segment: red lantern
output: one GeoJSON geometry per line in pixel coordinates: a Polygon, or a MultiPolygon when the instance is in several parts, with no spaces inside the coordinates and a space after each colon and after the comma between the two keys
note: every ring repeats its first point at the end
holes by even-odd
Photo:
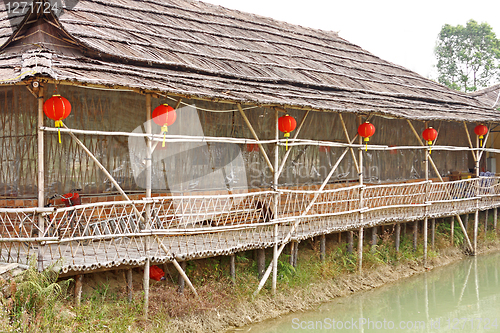
{"type": "MultiPolygon", "coordinates": [[[[437,137],[438,133],[436,130],[431,127],[429,127],[423,131],[422,135],[425,141],[427,141],[428,145],[431,146],[433,142],[437,137]]],[[[431,150],[429,150],[429,155],[431,152],[431,150]]]]}
{"type": "Polygon", "coordinates": [[[432,143],[437,137],[438,133],[434,128],[430,127],[423,131],[422,135],[425,141],[427,141],[428,145],[432,145],[432,143]]]}
{"type": "Polygon", "coordinates": [[[331,149],[330,146],[319,146],[319,152],[322,152],[326,153],[330,152],[331,149]]]}
{"type": "MultiPolygon", "coordinates": [[[[51,98],[44,102],[43,109],[46,116],[55,121],[55,127],[58,128],[63,127],[62,119],[63,120],[68,117],[71,112],[71,105],[69,101],[65,98],[59,95],[53,95],[51,98]]],[[[60,132],[58,129],[59,144],[61,143],[60,132]]]]}
{"type": "Polygon", "coordinates": [[[166,134],[168,131],[168,126],[172,125],[176,120],[177,114],[176,116],[176,111],[172,107],[167,104],[162,104],[154,109],[152,115],[153,120],[157,125],[161,126],[161,130],[164,136],[162,147],[165,147],[165,142],[166,134]]]}
{"type": "Polygon", "coordinates": [[[286,145],[286,149],[288,149],[287,143],[288,141],[288,137],[290,137],[290,132],[294,130],[295,130],[297,124],[295,119],[287,114],[285,114],[285,115],[279,118],[278,121],[278,127],[279,131],[284,132],[284,137],[287,138],[286,145]]]}
{"type": "Polygon", "coordinates": [[[475,134],[479,137],[480,141],[480,147],[482,147],[482,140],[484,137],[488,132],[488,128],[484,125],[480,124],[482,125],[477,125],[474,130],[475,134]]]}
{"type": "Polygon", "coordinates": [[[246,147],[247,152],[254,152],[259,151],[259,146],[256,144],[247,144],[246,147]]]}
{"type": "Polygon", "coordinates": [[[375,131],[375,126],[367,121],[365,123],[361,124],[358,128],[358,134],[362,137],[363,137],[366,144],[366,149],[364,150],[367,150],[367,144],[369,140],[370,137],[374,135],[375,131]]]}

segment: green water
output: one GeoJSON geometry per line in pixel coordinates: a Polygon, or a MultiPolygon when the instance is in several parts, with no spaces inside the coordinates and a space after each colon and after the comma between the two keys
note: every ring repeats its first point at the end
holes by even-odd
{"type": "Polygon", "coordinates": [[[312,312],[296,313],[281,318],[234,330],[230,332],[257,332],[261,333],[296,332],[473,332],[500,332],[500,283],[499,279],[500,261],[500,253],[467,259],[455,264],[440,268],[372,290],[336,300],[322,305],[312,312]]]}

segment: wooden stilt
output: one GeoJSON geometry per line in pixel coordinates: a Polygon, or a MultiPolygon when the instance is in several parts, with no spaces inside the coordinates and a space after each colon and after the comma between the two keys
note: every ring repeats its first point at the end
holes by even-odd
{"type": "Polygon", "coordinates": [[[257,265],[258,275],[259,279],[262,279],[263,275],[264,277],[265,265],[265,249],[257,249],[257,265]]]}
{"type": "Polygon", "coordinates": [[[450,217],[450,238],[451,236],[450,242],[453,247],[454,243],[454,217],[452,217],[454,216],[450,217]]]}
{"type": "Polygon", "coordinates": [[[235,261],[235,254],[231,254],[233,255],[230,255],[230,275],[232,283],[235,284],[236,280],[236,276],[235,261]]]}
{"type": "Polygon", "coordinates": [[[488,229],[489,212],[489,210],[488,209],[486,210],[485,211],[485,224],[484,222],[485,228],[484,227],[485,235],[488,229]]]}
{"type": "Polygon", "coordinates": [[[400,239],[401,229],[401,225],[400,223],[396,223],[395,230],[395,246],[396,252],[399,252],[400,246],[400,239]]]}
{"type": "Polygon", "coordinates": [[[468,212],[466,215],[465,213],[464,220],[464,225],[466,231],[468,228],[469,216],[468,212]]]}
{"type": "Polygon", "coordinates": [[[132,302],[133,298],[133,273],[132,269],[127,269],[126,272],[126,281],[127,289],[128,301],[131,302],[132,302]]]}
{"type": "Polygon", "coordinates": [[[349,231],[348,234],[348,244],[347,251],[350,255],[351,254],[353,253],[354,241],[354,233],[353,231],[349,231]]]}
{"type": "Polygon", "coordinates": [[[144,316],[147,320],[148,315],[149,301],[149,290],[150,270],[150,262],[149,258],[147,258],[145,263],[144,270],[143,282],[144,296],[144,303],[143,310],[144,316]]]}
{"type": "Polygon", "coordinates": [[[323,261],[325,260],[326,252],[326,237],[323,233],[320,238],[320,260],[323,261]]]}
{"type": "MultiPolygon", "coordinates": [[[[44,115],[43,106],[44,100],[43,87],[40,86],[38,94],[38,111],[37,122],[38,126],[37,133],[37,189],[38,207],[43,208],[45,204],[45,193],[44,152],[44,131],[41,129],[44,124],[44,115]]],[[[44,269],[43,260],[43,247],[40,243],[38,246],[37,260],[38,270],[41,271],[44,269]]],[[[38,226],[39,230],[45,230],[45,220],[42,214],[38,214],[38,226]]],[[[41,237],[43,236],[40,232],[37,237],[41,237]]]]}
{"type": "Polygon", "coordinates": [[[362,273],[362,269],[363,251],[363,227],[360,227],[359,231],[358,242],[358,265],[359,273],[362,273]]]}
{"type": "Polygon", "coordinates": [[[378,237],[377,232],[377,228],[375,225],[372,229],[372,230],[371,251],[373,254],[376,250],[376,248],[378,237]]]}
{"type": "MultiPolygon", "coordinates": [[[[185,288],[185,280],[179,271],[178,280],[178,293],[183,293],[185,288]]],[[[179,263],[179,264],[183,271],[185,271],[187,264],[186,260],[179,263]]]]}
{"type": "Polygon", "coordinates": [[[292,265],[293,267],[297,267],[298,254],[299,246],[299,242],[295,242],[294,251],[293,259],[293,263],[292,265]]]}
{"type": "Polygon", "coordinates": [[[75,288],[74,292],[75,306],[79,306],[81,303],[81,299],[83,283],[83,274],[82,274],[75,276],[75,288]]]}
{"type": "Polygon", "coordinates": [[[428,235],[428,217],[425,217],[424,219],[423,232],[424,239],[423,244],[423,251],[424,249],[423,260],[424,266],[427,265],[427,253],[428,235]]]}
{"type": "Polygon", "coordinates": [[[436,220],[434,217],[431,221],[431,247],[433,251],[435,248],[435,234],[436,220]]]}
{"type": "Polygon", "coordinates": [[[293,258],[294,254],[294,249],[295,243],[296,242],[292,241],[288,244],[290,244],[290,249],[289,264],[293,266],[293,262],[294,262],[293,258]]]}
{"type": "Polygon", "coordinates": [[[413,250],[416,251],[418,243],[417,244],[418,236],[418,221],[414,221],[413,224],[413,250]]]}
{"type": "Polygon", "coordinates": [[[402,233],[403,235],[407,235],[407,223],[402,223],[402,233]]]}
{"type": "Polygon", "coordinates": [[[479,214],[479,210],[476,209],[474,217],[474,222],[473,241],[473,255],[476,255],[477,253],[477,240],[478,232],[479,214]]]}
{"type": "Polygon", "coordinates": [[[497,229],[497,224],[498,214],[498,210],[496,207],[494,210],[493,227],[493,228],[496,233],[497,229]]]}

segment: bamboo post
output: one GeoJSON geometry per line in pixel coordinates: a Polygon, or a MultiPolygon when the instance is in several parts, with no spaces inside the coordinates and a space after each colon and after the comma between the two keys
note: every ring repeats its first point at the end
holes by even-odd
{"type": "Polygon", "coordinates": [[[351,231],[348,231],[348,244],[347,251],[350,255],[351,254],[353,253],[354,241],[354,233],[351,229],[351,231]]]}
{"type": "MultiPolygon", "coordinates": [[[[345,136],[347,140],[347,142],[351,142],[349,134],[342,115],[343,114],[339,113],[339,118],[340,118],[344,133],[345,136]]],[[[360,172],[360,168],[357,161],[355,153],[353,148],[350,148],[350,150],[354,163],[356,169],[359,174],[360,172]]]]}
{"type": "MultiPolygon", "coordinates": [[[[275,108],[275,138],[276,142],[274,146],[274,154],[273,177],[273,187],[276,192],[274,199],[274,219],[278,219],[278,202],[279,198],[278,187],[279,175],[278,177],[279,157],[279,147],[278,143],[279,137],[279,128],[278,124],[279,118],[278,110],[275,108]]],[[[278,225],[279,224],[275,223],[273,233],[274,240],[273,253],[273,266],[272,289],[272,294],[275,295],[277,286],[278,254],[278,225]]]]}
{"type": "Polygon", "coordinates": [[[296,242],[292,241],[288,244],[290,244],[290,250],[289,263],[292,267],[293,266],[293,262],[294,250],[295,243],[296,242]]]}
{"type": "Polygon", "coordinates": [[[236,282],[236,276],[235,259],[235,254],[231,254],[233,255],[230,255],[230,277],[233,284],[237,283],[236,282]]]}
{"type": "MultiPolygon", "coordinates": [[[[178,280],[178,293],[182,294],[184,292],[185,286],[185,281],[183,277],[179,271],[178,280]]],[[[186,260],[179,263],[181,264],[179,264],[183,271],[185,271],[187,264],[186,260]]]]}
{"type": "MultiPolygon", "coordinates": [[[[258,136],[253,128],[253,127],[245,114],[241,106],[238,102],[237,107],[238,109],[243,118],[244,121],[249,129],[255,140],[259,141],[259,140],[258,136]]],[[[256,142],[262,154],[272,173],[274,173],[274,168],[265,150],[260,142],[256,142]]]]}
{"type": "MultiPolygon", "coordinates": [[[[150,241],[149,237],[145,237],[144,249],[146,257],[146,261],[144,271],[144,313],[146,319],[148,315],[149,297],[150,264],[150,241]]],[[[146,139],[147,150],[146,167],[146,199],[151,199],[152,165],[152,145],[150,137],[146,139]]],[[[145,128],[148,135],[152,134],[151,117],[151,112],[152,108],[151,103],[151,94],[146,94],[146,123],[145,128]]],[[[151,230],[150,220],[151,222],[151,207],[150,203],[147,203],[145,208],[146,218],[146,229],[151,230]]]]}
{"type": "Polygon", "coordinates": [[[132,302],[133,298],[133,273],[132,269],[127,269],[126,272],[126,282],[127,288],[128,302],[132,302]]]}
{"type": "Polygon", "coordinates": [[[467,231],[468,228],[469,214],[467,214],[469,213],[465,214],[464,221],[464,226],[467,231]]]}
{"type": "Polygon", "coordinates": [[[326,235],[324,234],[320,236],[320,261],[325,261],[326,249],[326,235]]]}
{"type": "MultiPolygon", "coordinates": [[[[423,257],[424,267],[427,263],[428,238],[428,211],[427,207],[424,207],[424,215],[425,213],[423,230],[424,242],[423,247],[424,245],[424,252],[423,257]]],[[[429,148],[425,150],[425,179],[427,183],[426,182],[425,193],[425,202],[427,202],[429,198],[430,186],[429,182],[428,184],[429,178],[429,166],[430,146],[429,148]]],[[[426,126],[427,128],[427,124],[426,122],[426,126]]]]}
{"type": "MultiPolygon", "coordinates": [[[[471,252],[474,252],[472,244],[465,228],[459,215],[455,214],[456,217],[464,234],[464,236],[467,242],[468,247],[471,252]]],[[[440,181],[444,183],[444,181],[439,172],[431,156],[429,155],[428,159],[440,181]]],[[[410,120],[407,119],[407,123],[408,123],[412,131],[416,137],[421,146],[425,146],[410,120]]],[[[451,200],[452,199],[451,194],[447,192],[448,198],[449,196],[451,200]]]]}
{"type": "MultiPolygon", "coordinates": [[[[43,109],[44,97],[43,88],[41,85],[39,88],[37,102],[38,102],[37,129],[37,181],[38,207],[43,208],[45,204],[45,192],[44,169],[44,133],[43,129],[44,123],[44,114],[43,109]]],[[[37,260],[38,270],[41,271],[44,269],[43,260],[43,253],[42,244],[38,243],[38,249],[37,260]]],[[[38,215],[38,228],[39,230],[38,237],[44,237],[44,229],[45,231],[44,218],[40,212],[38,215]]]]}
{"type": "Polygon", "coordinates": [[[484,222],[485,228],[485,236],[488,229],[488,225],[489,213],[489,209],[486,209],[485,212],[485,224],[484,222]]]}
{"type": "MultiPolygon", "coordinates": [[[[360,211],[359,216],[359,225],[360,223],[358,242],[358,267],[359,273],[362,273],[363,251],[363,236],[364,231],[363,228],[364,218],[363,214],[361,210],[363,207],[363,197],[364,191],[363,176],[363,150],[362,146],[363,142],[363,138],[359,135],[358,143],[360,144],[360,148],[358,150],[358,154],[359,154],[358,158],[359,166],[359,183],[360,187],[359,192],[359,207],[360,211]]],[[[362,122],[361,116],[358,116],[358,127],[362,122]]]]}
{"type": "Polygon", "coordinates": [[[74,292],[75,304],[76,307],[80,306],[81,302],[82,291],[83,283],[83,274],[80,274],[75,277],[75,288],[74,292]]]}
{"type": "MultiPolygon", "coordinates": [[[[474,241],[474,247],[473,254],[476,255],[477,253],[477,239],[478,235],[479,215],[479,201],[477,198],[476,202],[476,206],[474,224],[474,238],[473,243],[474,241]]],[[[478,150],[478,157],[475,162],[475,171],[477,179],[479,179],[480,167],[480,155],[478,150]]],[[[479,184],[480,183],[476,182],[476,198],[479,194],[479,184]]],[[[479,138],[480,137],[476,136],[476,142],[478,149],[479,147],[479,138]]]]}
{"type": "Polygon", "coordinates": [[[395,246],[396,252],[399,252],[400,248],[400,239],[401,229],[401,225],[400,223],[396,223],[395,230],[395,246]]]}
{"type": "Polygon", "coordinates": [[[297,266],[298,255],[299,245],[298,247],[299,243],[297,240],[295,243],[293,257],[293,261],[292,265],[295,269],[297,266]]]}

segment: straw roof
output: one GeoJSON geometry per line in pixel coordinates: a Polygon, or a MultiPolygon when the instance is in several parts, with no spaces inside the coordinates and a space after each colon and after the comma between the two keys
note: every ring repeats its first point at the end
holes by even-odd
{"type": "Polygon", "coordinates": [[[394,117],[427,120],[500,121],[500,117],[492,109],[466,94],[451,90],[402,67],[381,59],[340,37],[334,32],[311,29],[192,0],[65,0],[66,7],[58,17],[52,15],[9,15],[4,4],[0,4],[0,42],[3,46],[0,56],[0,76],[4,79],[3,83],[15,83],[35,75],[45,75],[56,80],[137,89],[219,100],[340,112],[373,113],[394,117]]]}
{"type": "Polygon", "coordinates": [[[474,97],[479,100],[485,104],[490,106],[494,108],[499,108],[500,106],[500,84],[496,84],[496,85],[471,93],[469,95],[474,97]]]}

